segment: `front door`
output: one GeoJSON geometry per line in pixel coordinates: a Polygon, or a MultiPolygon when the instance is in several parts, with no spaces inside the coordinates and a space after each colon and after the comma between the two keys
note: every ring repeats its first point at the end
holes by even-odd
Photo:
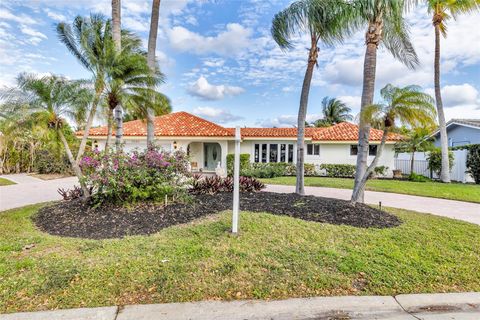
{"type": "Polygon", "coordinates": [[[219,144],[217,143],[204,143],[204,169],[210,171],[214,171],[220,161],[221,157],[221,148],[219,144]]]}

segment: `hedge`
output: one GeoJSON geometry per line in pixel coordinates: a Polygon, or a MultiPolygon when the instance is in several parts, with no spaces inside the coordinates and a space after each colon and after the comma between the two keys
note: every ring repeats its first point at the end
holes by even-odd
{"type": "Polygon", "coordinates": [[[342,164],[321,164],[320,167],[321,170],[325,170],[326,174],[326,176],[331,177],[354,177],[356,169],[356,165],[342,164]]]}
{"type": "MultiPolygon", "coordinates": [[[[250,154],[240,154],[240,172],[249,168],[250,166],[250,154]]],[[[233,173],[234,155],[234,154],[227,154],[227,174],[232,177],[233,173]]]]}
{"type": "Polygon", "coordinates": [[[480,144],[475,144],[477,145],[471,145],[468,152],[467,156],[466,167],[467,165],[467,170],[466,172],[471,174],[476,184],[480,184],[480,144]]]}

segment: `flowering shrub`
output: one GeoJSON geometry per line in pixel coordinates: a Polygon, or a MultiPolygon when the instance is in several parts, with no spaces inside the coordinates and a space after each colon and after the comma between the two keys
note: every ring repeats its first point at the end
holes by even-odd
{"type": "Polygon", "coordinates": [[[167,152],[154,148],[149,148],[144,151],[135,151],[130,154],[109,152],[100,152],[96,151],[82,158],[80,165],[83,173],[86,185],[93,190],[92,197],[95,203],[112,202],[116,203],[146,201],[163,201],[167,197],[178,199],[187,195],[187,188],[189,184],[188,159],[183,151],[167,152]]]}

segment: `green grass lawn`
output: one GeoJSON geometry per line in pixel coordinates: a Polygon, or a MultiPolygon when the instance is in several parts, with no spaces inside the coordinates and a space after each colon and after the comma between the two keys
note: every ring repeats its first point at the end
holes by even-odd
{"type": "MultiPolygon", "coordinates": [[[[438,182],[416,182],[396,180],[376,179],[372,179],[367,182],[366,190],[397,193],[448,199],[480,203],[480,185],[455,183],[446,184],[438,182]]],[[[305,177],[305,185],[310,186],[327,187],[349,189],[353,189],[354,179],[321,177],[305,177]]],[[[271,179],[260,179],[265,183],[269,184],[290,185],[295,185],[295,177],[290,176],[288,177],[279,177],[271,179]]]]}
{"type": "Polygon", "coordinates": [[[267,214],[241,212],[239,237],[229,235],[231,216],[227,211],[189,224],[164,229],[153,236],[137,236],[116,240],[85,240],[50,236],[35,229],[30,218],[41,207],[37,205],[0,213],[0,313],[33,310],[140,303],[153,303],[217,299],[271,299],[323,295],[385,295],[416,292],[437,292],[480,291],[480,227],[472,224],[418,213],[388,209],[405,221],[402,226],[390,229],[364,229],[311,222],[267,214]],[[33,244],[33,249],[24,248],[33,244]]]}
{"type": "Polygon", "coordinates": [[[0,177],[0,186],[4,186],[11,185],[17,184],[16,183],[12,181],[5,178],[0,177]]]}

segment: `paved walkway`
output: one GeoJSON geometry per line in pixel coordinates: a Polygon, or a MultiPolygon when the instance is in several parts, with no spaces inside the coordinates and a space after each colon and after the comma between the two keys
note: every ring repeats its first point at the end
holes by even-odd
{"type": "Polygon", "coordinates": [[[78,184],[76,177],[72,177],[50,180],[43,180],[23,174],[13,174],[9,175],[4,175],[0,176],[17,183],[16,185],[0,186],[0,211],[11,209],[37,203],[52,201],[61,199],[61,196],[57,193],[58,188],[72,188],[74,184],[78,184]]]}
{"type": "Polygon", "coordinates": [[[218,301],[211,301],[188,303],[178,303],[147,305],[134,305],[122,307],[110,307],[77,309],[0,315],[0,320],[170,320],[289,320],[366,319],[415,320],[415,319],[430,320],[476,320],[480,319],[480,293],[453,293],[449,294],[421,294],[390,296],[358,296],[324,297],[293,299],[274,301],[265,301],[257,300],[224,302],[218,301]]]}
{"type": "MultiPolygon", "coordinates": [[[[398,208],[437,215],[465,221],[480,225],[480,204],[467,202],[408,195],[391,193],[370,191],[365,191],[365,203],[378,205],[381,201],[382,206],[398,208]]],[[[306,194],[324,197],[341,199],[346,200],[350,199],[352,190],[348,189],[344,189],[320,187],[305,187],[306,194]]],[[[289,193],[294,192],[296,186],[274,185],[267,185],[266,191],[285,193],[289,193]]]]}

